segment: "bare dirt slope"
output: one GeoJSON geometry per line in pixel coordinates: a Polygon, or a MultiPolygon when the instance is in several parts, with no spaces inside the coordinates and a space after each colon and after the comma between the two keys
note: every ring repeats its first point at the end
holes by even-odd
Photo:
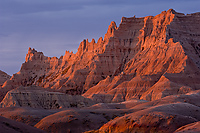
{"type": "Polygon", "coordinates": [[[37,133],[35,132],[39,133],[43,133],[45,132],[41,130],[27,125],[22,123],[11,120],[0,116],[0,132],[5,133],[37,133]]]}
{"type": "Polygon", "coordinates": [[[39,122],[40,120],[49,115],[59,112],[61,110],[48,110],[35,108],[25,107],[3,107],[5,108],[0,108],[0,115],[6,118],[14,120],[20,122],[25,123],[27,125],[33,126],[39,122]]]}
{"type": "Polygon", "coordinates": [[[199,91],[194,91],[196,92],[179,95],[176,95],[170,96],[156,100],[148,102],[141,103],[137,105],[132,104],[132,106],[129,110],[129,112],[122,116],[117,117],[111,120],[105,124],[100,128],[97,130],[93,130],[87,132],[94,133],[118,132],[130,133],[131,132],[161,132],[170,133],[176,131],[184,132],[185,131],[194,131],[198,132],[198,123],[193,123],[199,121],[200,117],[199,113],[200,109],[200,105],[198,101],[200,100],[199,91]]]}
{"type": "Polygon", "coordinates": [[[200,122],[193,122],[195,123],[191,123],[187,125],[181,127],[174,132],[176,133],[188,133],[186,132],[191,133],[199,133],[200,131],[200,122]]]}

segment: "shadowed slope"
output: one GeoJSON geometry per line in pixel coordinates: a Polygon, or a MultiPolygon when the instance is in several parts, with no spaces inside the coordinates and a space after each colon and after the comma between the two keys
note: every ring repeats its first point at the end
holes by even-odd
{"type": "Polygon", "coordinates": [[[124,115],[125,112],[129,113],[131,111],[125,110],[118,110],[114,109],[112,110],[102,109],[98,110],[97,108],[96,110],[88,109],[74,110],[70,109],[72,110],[67,110],[61,111],[52,115],[50,115],[44,118],[34,126],[36,127],[43,130],[47,132],[68,132],[81,133],[85,131],[96,129],[97,129],[104,124],[115,117],[124,115]]]}
{"type": "Polygon", "coordinates": [[[189,124],[181,127],[174,132],[177,133],[188,133],[186,132],[191,133],[199,133],[200,131],[200,122],[195,122],[190,124],[189,124]]]}
{"type": "Polygon", "coordinates": [[[60,110],[52,110],[36,109],[28,107],[3,107],[5,108],[0,108],[0,115],[6,118],[14,120],[20,122],[25,123],[27,125],[33,126],[37,123],[42,119],[47,116],[57,112],[60,110]]]}
{"type": "Polygon", "coordinates": [[[98,131],[93,131],[96,132],[102,132],[100,133],[109,132],[122,132],[126,133],[135,132],[163,132],[170,133],[174,131],[178,128],[184,125],[194,122],[198,121],[200,119],[200,115],[199,114],[200,108],[196,106],[190,104],[184,103],[178,103],[174,104],[168,104],[156,106],[140,111],[123,116],[110,121],[102,126],[98,131]]]}
{"type": "Polygon", "coordinates": [[[18,122],[8,119],[5,118],[0,116],[0,131],[3,133],[37,133],[35,132],[40,133],[44,133],[44,131],[35,128],[22,123],[18,122]]]}

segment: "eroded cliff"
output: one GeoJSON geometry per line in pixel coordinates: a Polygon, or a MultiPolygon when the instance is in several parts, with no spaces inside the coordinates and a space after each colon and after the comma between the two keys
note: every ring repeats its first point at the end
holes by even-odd
{"type": "Polygon", "coordinates": [[[38,52],[34,49],[29,48],[28,53],[26,56],[26,61],[23,63],[20,71],[12,76],[12,78],[4,83],[1,90],[4,96],[8,90],[14,89],[20,86],[29,86],[34,85],[69,94],[75,95],[79,94],[92,99],[98,102],[118,102],[128,100],[134,98],[148,100],[155,100],[169,95],[178,94],[183,94],[193,90],[199,89],[200,85],[200,69],[199,71],[200,63],[200,38],[199,40],[200,32],[199,28],[200,17],[199,13],[184,15],[171,9],[156,16],[151,16],[140,18],[133,17],[131,18],[127,18],[123,17],[118,28],[114,22],[111,22],[107,32],[104,37],[104,40],[101,36],[96,43],[94,39],[90,42],[87,40],[83,40],[80,45],[76,54],[66,51],[65,55],[59,58],[53,57],[46,57],[42,52],[38,52]]]}

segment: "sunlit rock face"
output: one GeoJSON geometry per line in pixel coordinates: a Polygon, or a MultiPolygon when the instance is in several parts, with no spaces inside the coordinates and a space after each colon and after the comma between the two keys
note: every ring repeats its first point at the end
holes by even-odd
{"type": "Polygon", "coordinates": [[[2,93],[1,100],[7,91],[14,89],[20,86],[29,86],[34,85],[72,95],[82,95],[98,102],[119,102],[128,100],[133,98],[147,100],[149,101],[159,99],[169,95],[180,94],[184,94],[200,88],[200,32],[199,27],[200,17],[199,13],[184,15],[171,9],[156,16],[149,16],[141,18],[132,17],[128,18],[123,17],[119,26],[117,28],[116,23],[112,21],[103,39],[101,36],[97,42],[93,39],[90,43],[88,40],[83,40],[80,45],[76,54],[66,51],[65,55],[59,58],[53,57],[46,57],[42,52],[38,52],[34,49],[30,48],[29,49],[24,62],[21,67],[21,70],[4,83],[1,90],[2,93]]]}
{"type": "Polygon", "coordinates": [[[199,69],[200,65],[200,50],[199,46],[200,42],[199,35],[200,33],[199,28],[200,17],[199,13],[186,15],[178,13],[173,10],[168,10],[167,12],[163,12],[155,17],[150,16],[142,18],[122,18],[122,21],[119,27],[115,32],[113,38],[110,38],[110,43],[119,46],[126,46],[129,42],[130,49],[127,53],[123,52],[125,55],[115,74],[101,81],[95,86],[91,88],[83,95],[92,98],[97,101],[102,102],[117,102],[127,100],[133,98],[148,100],[155,100],[170,95],[179,94],[183,94],[200,88],[200,73],[199,69]],[[119,40],[128,39],[120,43],[115,40],[119,40]]]}
{"type": "Polygon", "coordinates": [[[0,70],[0,88],[2,86],[5,81],[11,78],[11,76],[0,70]]]}

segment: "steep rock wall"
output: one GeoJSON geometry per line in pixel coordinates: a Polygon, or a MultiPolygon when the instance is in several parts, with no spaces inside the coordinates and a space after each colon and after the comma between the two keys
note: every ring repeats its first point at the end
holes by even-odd
{"type": "Polygon", "coordinates": [[[12,76],[10,80],[6,81],[2,87],[1,91],[4,96],[8,91],[22,85],[23,86],[37,85],[52,90],[74,95],[81,94],[86,97],[92,98],[100,102],[115,102],[127,100],[133,98],[149,100],[154,100],[173,94],[177,94],[187,92],[191,90],[199,89],[200,85],[199,74],[200,74],[199,67],[200,58],[199,53],[200,48],[199,45],[199,21],[200,13],[185,15],[177,12],[171,9],[153,17],[151,16],[140,18],[133,17],[131,18],[127,18],[123,17],[118,28],[114,22],[111,23],[103,40],[102,36],[96,43],[94,39],[90,42],[87,40],[83,40],[80,45],[76,54],[66,51],[65,55],[59,58],[53,57],[52,58],[44,56],[42,52],[38,52],[34,49],[29,48],[25,63],[23,63],[20,71],[12,76]],[[162,84],[166,87],[161,88],[162,84]]]}

